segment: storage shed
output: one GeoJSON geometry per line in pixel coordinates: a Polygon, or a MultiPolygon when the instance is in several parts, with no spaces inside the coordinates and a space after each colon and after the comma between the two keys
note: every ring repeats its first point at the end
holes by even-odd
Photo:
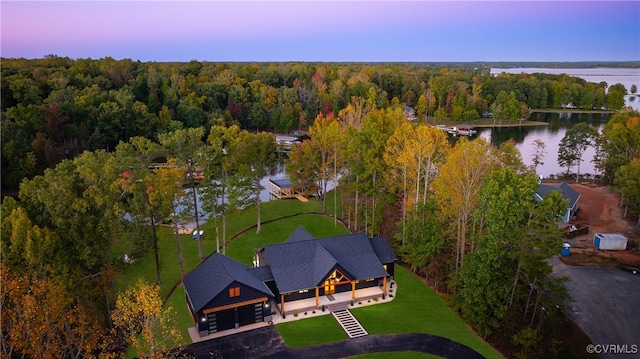
{"type": "Polygon", "coordinates": [[[627,242],[627,237],[620,234],[612,233],[596,233],[594,236],[594,241],[593,243],[596,248],[603,250],[626,250],[627,242]]]}

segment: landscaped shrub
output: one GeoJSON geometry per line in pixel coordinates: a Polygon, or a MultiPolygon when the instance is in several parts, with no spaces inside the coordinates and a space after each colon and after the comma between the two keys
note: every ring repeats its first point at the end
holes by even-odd
{"type": "Polygon", "coordinates": [[[322,308],[323,313],[325,310],[325,306],[323,303],[322,308]]]}
{"type": "Polygon", "coordinates": [[[377,302],[378,301],[378,297],[373,298],[374,301],[377,302]]]}
{"type": "Polygon", "coordinates": [[[283,312],[282,317],[284,320],[286,317],[286,316],[283,312]]]}
{"type": "Polygon", "coordinates": [[[353,300],[351,300],[350,305],[353,306],[354,304],[353,300]]]}
{"type": "Polygon", "coordinates": [[[307,314],[306,310],[304,313],[305,317],[307,314]]]}
{"type": "Polygon", "coordinates": [[[384,300],[386,296],[385,295],[383,292],[382,299],[384,300]]]}
{"type": "Polygon", "coordinates": [[[293,317],[295,317],[299,316],[298,315],[297,311],[296,313],[295,311],[293,315],[295,316],[293,317]]]}
{"type": "Polygon", "coordinates": [[[314,309],[312,312],[312,314],[315,314],[316,313],[314,309]]]}

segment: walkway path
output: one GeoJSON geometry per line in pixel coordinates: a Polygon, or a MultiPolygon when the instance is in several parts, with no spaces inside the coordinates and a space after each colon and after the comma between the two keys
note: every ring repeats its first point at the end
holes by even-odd
{"type": "Polygon", "coordinates": [[[360,323],[352,314],[348,309],[344,309],[336,311],[332,311],[332,314],[346,333],[351,339],[360,337],[368,335],[367,331],[363,327],[360,323]]]}
{"type": "Polygon", "coordinates": [[[410,334],[368,335],[363,337],[332,343],[300,348],[288,348],[274,325],[265,327],[237,334],[192,344],[184,348],[185,357],[194,357],[198,359],[227,358],[250,358],[254,359],[267,358],[287,359],[292,358],[342,358],[369,353],[403,351],[411,351],[427,353],[447,358],[481,359],[482,355],[468,347],[443,337],[425,334],[410,334]]]}

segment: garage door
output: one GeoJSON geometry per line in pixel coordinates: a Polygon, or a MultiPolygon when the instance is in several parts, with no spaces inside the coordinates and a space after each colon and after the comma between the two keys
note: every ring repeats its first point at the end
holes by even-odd
{"type": "Polygon", "coordinates": [[[221,311],[208,314],[209,330],[209,334],[213,333],[234,328],[235,328],[235,317],[234,308],[229,310],[221,311]]]}
{"type": "Polygon", "coordinates": [[[263,321],[263,303],[256,303],[255,305],[251,305],[238,308],[239,314],[239,324],[240,326],[252,324],[263,321]]]}

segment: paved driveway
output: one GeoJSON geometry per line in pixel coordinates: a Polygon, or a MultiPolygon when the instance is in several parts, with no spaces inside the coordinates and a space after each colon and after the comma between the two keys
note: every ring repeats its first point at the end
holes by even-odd
{"type": "Polygon", "coordinates": [[[479,359],[484,357],[472,349],[449,339],[433,335],[419,334],[369,335],[355,339],[351,339],[333,343],[294,349],[286,346],[274,325],[192,344],[183,349],[183,353],[187,356],[193,356],[198,359],[237,358],[276,358],[280,359],[299,358],[341,358],[368,353],[398,351],[412,351],[429,353],[446,358],[479,359]]]}
{"type": "Polygon", "coordinates": [[[609,345],[626,345],[630,351],[632,345],[637,345],[638,354],[614,354],[600,353],[601,358],[640,358],[640,274],[633,275],[632,273],[620,270],[595,267],[570,266],[561,262],[557,256],[551,259],[554,274],[571,278],[566,284],[569,293],[573,298],[568,315],[580,326],[591,339],[592,344],[609,345]]]}

